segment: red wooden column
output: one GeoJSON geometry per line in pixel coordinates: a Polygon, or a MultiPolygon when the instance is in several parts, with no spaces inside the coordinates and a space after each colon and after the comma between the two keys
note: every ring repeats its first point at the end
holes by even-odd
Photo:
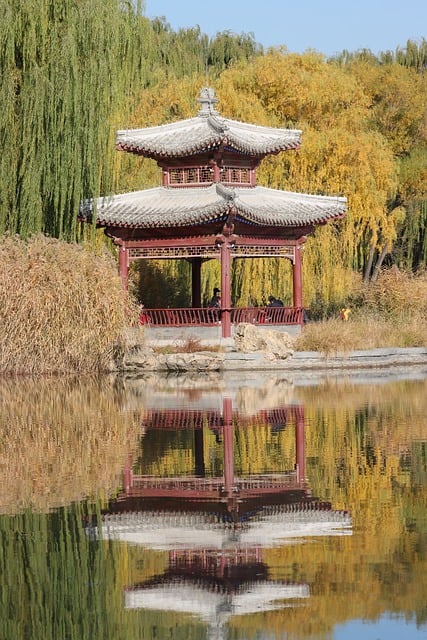
{"type": "Polygon", "coordinates": [[[130,453],[126,458],[125,465],[123,473],[123,490],[127,495],[132,487],[133,482],[132,463],[132,459],[130,453]]]}
{"type": "Polygon", "coordinates": [[[293,272],[293,307],[302,307],[302,266],[301,245],[297,244],[294,249],[293,272]]]}
{"type": "Polygon", "coordinates": [[[295,427],[296,449],[296,462],[297,478],[298,482],[304,484],[306,479],[305,460],[305,426],[304,409],[301,405],[295,408],[295,418],[296,422],[295,427]]]}
{"type": "Polygon", "coordinates": [[[128,253],[129,252],[124,241],[123,243],[119,245],[119,273],[122,281],[123,287],[126,291],[128,288],[128,270],[129,266],[128,253]]]}
{"type": "Polygon", "coordinates": [[[226,238],[221,244],[220,250],[221,272],[221,305],[222,311],[221,315],[222,333],[222,337],[226,338],[231,337],[231,275],[232,261],[230,247],[228,240],[226,238]]]}
{"type": "Polygon", "coordinates": [[[223,440],[224,462],[224,476],[225,492],[227,497],[231,497],[233,493],[234,479],[234,455],[232,415],[232,399],[227,397],[223,399],[223,440]]]}
{"type": "Polygon", "coordinates": [[[191,303],[193,308],[201,308],[201,268],[202,260],[199,256],[191,259],[192,277],[192,301],[191,303]]]}

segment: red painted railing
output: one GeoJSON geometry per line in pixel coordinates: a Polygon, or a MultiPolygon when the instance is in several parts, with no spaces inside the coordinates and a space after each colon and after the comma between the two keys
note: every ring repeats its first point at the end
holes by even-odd
{"type": "MultiPolygon", "coordinates": [[[[145,309],[140,317],[141,324],[146,324],[150,326],[167,326],[174,327],[197,326],[212,326],[220,323],[221,319],[221,310],[208,308],[175,308],[171,309],[145,309]]],[[[231,324],[237,324],[245,322],[259,325],[263,324],[292,325],[298,325],[303,324],[304,313],[304,309],[300,307],[251,307],[249,308],[234,308],[230,309],[231,319],[231,324]]]]}
{"type": "MultiPolygon", "coordinates": [[[[221,429],[223,426],[222,413],[216,409],[204,410],[178,409],[163,409],[161,410],[147,410],[144,414],[142,420],[143,426],[150,429],[167,430],[196,429],[201,429],[206,426],[212,429],[221,429]]],[[[237,411],[233,411],[233,418],[240,425],[268,425],[276,429],[283,427],[291,421],[294,417],[295,412],[293,407],[277,407],[277,408],[266,410],[260,410],[257,414],[249,416],[241,414],[237,411]]]]}
{"type": "Polygon", "coordinates": [[[257,308],[235,308],[231,310],[231,323],[238,324],[242,322],[248,322],[254,324],[303,324],[304,311],[303,308],[285,307],[261,307],[257,308]]]}
{"type": "MultiPolygon", "coordinates": [[[[175,494],[182,497],[184,491],[186,497],[191,497],[192,492],[197,497],[206,496],[211,491],[216,498],[217,492],[223,489],[224,481],[222,477],[210,478],[188,477],[161,478],[154,476],[132,474],[131,486],[126,495],[138,494],[142,489],[146,497],[150,495],[159,495],[175,494]]],[[[268,493],[276,492],[279,490],[300,488],[296,470],[274,474],[255,475],[248,478],[235,478],[233,484],[238,490],[248,494],[254,492],[258,494],[263,492],[268,493]]]]}

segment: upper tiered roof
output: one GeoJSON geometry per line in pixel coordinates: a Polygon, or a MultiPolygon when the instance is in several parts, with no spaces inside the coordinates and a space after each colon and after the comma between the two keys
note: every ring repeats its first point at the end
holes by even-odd
{"type": "Polygon", "coordinates": [[[117,131],[117,149],[156,159],[188,156],[222,147],[227,148],[251,156],[259,157],[299,147],[301,143],[301,131],[289,129],[254,125],[221,117],[215,108],[216,98],[213,89],[206,87],[201,90],[199,100],[201,107],[196,117],[158,126],[141,129],[132,129],[117,131]]]}

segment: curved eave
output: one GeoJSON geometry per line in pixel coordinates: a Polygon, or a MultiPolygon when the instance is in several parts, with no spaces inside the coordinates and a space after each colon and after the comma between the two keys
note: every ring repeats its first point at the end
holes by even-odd
{"type": "Polygon", "coordinates": [[[246,223],[262,226],[286,227],[290,226],[294,227],[310,225],[321,225],[345,217],[346,213],[346,199],[341,197],[319,196],[271,189],[263,187],[256,187],[252,189],[238,189],[238,197],[235,201],[237,212],[236,220],[242,218],[246,223]]]}
{"type": "Polygon", "coordinates": [[[299,148],[301,144],[301,130],[282,129],[249,124],[210,115],[209,117],[201,116],[173,123],[143,129],[121,130],[117,132],[116,149],[156,159],[179,157],[193,155],[225,146],[240,153],[257,156],[262,156],[299,148]]]}
{"type": "Polygon", "coordinates": [[[239,141],[222,138],[224,139],[211,141],[207,140],[193,145],[183,145],[179,148],[154,150],[142,144],[130,143],[117,143],[116,150],[123,151],[155,160],[164,160],[170,158],[177,158],[196,155],[202,153],[213,151],[222,147],[226,147],[231,150],[240,153],[257,157],[262,157],[272,154],[277,154],[283,151],[300,149],[301,143],[296,143],[280,144],[268,146],[250,146],[239,141]]]}
{"type": "Polygon", "coordinates": [[[252,226],[276,228],[303,227],[326,224],[331,221],[344,217],[346,213],[346,198],[310,195],[270,189],[263,187],[229,189],[221,185],[213,184],[208,187],[199,187],[179,189],[161,187],[114,196],[99,200],[97,204],[97,225],[102,226],[149,229],[170,227],[179,228],[206,225],[224,221],[232,211],[235,221],[252,226]]]}
{"type": "Polygon", "coordinates": [[[113,226],[123,228],[141,228],[150,229],[169,227],[189,227],[217,222],[225,219],[229,212],[229,205],[216,191],[215,186],[203,188],[173,189],[161,187],[114,196],[100,200],[97,204],[97,225],[102,226],[113,226]]]}

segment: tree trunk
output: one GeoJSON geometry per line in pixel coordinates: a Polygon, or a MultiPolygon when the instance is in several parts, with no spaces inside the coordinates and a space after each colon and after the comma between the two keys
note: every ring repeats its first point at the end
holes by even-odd
{"type": "Polygon", "coordinates": [[[374,258],[375,248],[373,244],[370,245],[368,260],[367,263],[365,267],[363,280],[364,284],[368,283],[370,279],[373,262],[374,258]]]}
{"type": "Polygon", "coordinates": [[[389,253],[388,245],[386,244],[383,248],[379,257],[376,263],[372,274],[371,281],[374,282],[377,280],[380,270],[386,255],[389,253]]]}

